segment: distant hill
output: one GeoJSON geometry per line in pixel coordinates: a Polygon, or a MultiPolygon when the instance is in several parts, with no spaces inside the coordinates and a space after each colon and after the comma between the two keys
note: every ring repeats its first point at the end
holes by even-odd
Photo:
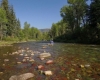
{"type": "Polygon", "coordinates": [[[42,32],[49,32],[50,29],[38,29],[42,32]]]}

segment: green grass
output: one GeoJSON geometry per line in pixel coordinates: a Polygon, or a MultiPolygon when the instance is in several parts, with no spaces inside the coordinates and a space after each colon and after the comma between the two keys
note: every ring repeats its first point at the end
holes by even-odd
{"type": "Polygon", "coordinates": [[[12,44],[16,42],[14,41],[0,41],[0,46],[11,45],[12,44]]]}

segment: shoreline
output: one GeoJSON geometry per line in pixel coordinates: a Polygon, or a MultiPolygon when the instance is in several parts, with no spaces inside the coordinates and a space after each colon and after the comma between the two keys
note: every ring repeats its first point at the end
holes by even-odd
{"type": "Polygon", "coordinates": [[[11,46],[15,43],[19,43],[26,42],[28,41],[0,41],[0,46],[11,46]]]}
{"type": "Polygon", "coordinates": [[[3,46],[11,46],[16,43],[21,43],[31,41],[37,41],[35,40],[30,40],[26,41],[0,41],[0,47],[3,46]]]}

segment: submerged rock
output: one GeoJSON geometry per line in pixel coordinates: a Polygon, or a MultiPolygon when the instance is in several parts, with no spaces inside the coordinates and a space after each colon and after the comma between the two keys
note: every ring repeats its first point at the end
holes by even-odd
{"type": "Polygon", "coordinates": [[[48,48],[44,46],[45,47],[41,47],[44,49],[48,48]]]}
{"type": "Polygon", "coordinates": [[[28,60],[31,62],[32,62],[36,61],[33,59],[28,60]]]}
{"type": "Polygon", "coordinates": [[[4,62],[8,62],[10,60],[8,59],[4,59],[4,62]]]}
{"type": "Polygon", "coordinates": [[[81,68],[84,68],[84,65],[80,65],[81,68]]]}
{"type": "Polygon", "coordinates": [[[53,62],[53,60],[49,60],[45,63],[48,64],[52,64],[53,62]]]}
{"type": "Polygon", "coordinates": [[[0,72],[0,74],[3,74],[3,72],[0,72]]]}
{"type": "Polygon", "coordinates": [[[23,56],[22,52],[21,54],[18,55],[23,56]]]}
{"type": "Polygon", "coordinates": [[[83,66],[87,67],[91,67],[90,66],[89,64],[87,64],[83,66]]]}
{"type": "Polygon", "coordinates": [[[44,58],[39,58],[42,60],[44,60],[44,58]]]}
{"type": "Polygon", "coordinates": [[[40,58],[44,58],[49,57],[52,55],[49,53],[43,52],[45,53],[41,53],[40,56],[39,54],[40,58]]]}
{"type": "Polygon", "coordinates": [[[52,71],[44,71],[44,74],[47,75],[53,75],[52,71]]]}
{"type": "Polygon", "coordinates": [[[34,74],[30,73],[23,73],[25,74],[18,75],[14,75],[9,78],[9,80],[26,80],[30,78],[34,77],[34,74]]]}
{"type": "Polygon", "coordinates": [[[44,69],[44,66],[43,65],[39,65],[38,67],[39,71],[40,69],[44,69]]]}
{"type": "Polygon", "coordinates": [[[76,79],[74,80],[78,80],[80,79],[76,79]]]}
{"type": "Polygon", "coordinates": [[[21,64],[21,62],[17,62],[17,64],[21,64]]]}

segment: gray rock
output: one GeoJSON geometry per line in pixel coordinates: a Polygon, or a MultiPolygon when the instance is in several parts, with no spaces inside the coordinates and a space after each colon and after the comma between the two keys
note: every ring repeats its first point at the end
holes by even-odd
{"type": "Polygon", "coordinates": [[[52,55],[49,53],[43,52],[45,53],[41,53],[40,56],[39,54],[40,58],[44,58],[49,57],[52,55]]]}
{"type": "Polygon", "coordinates": [[[30,78],[34,77],[34,74],[30,73],[23,73],[25,74],[18,75],[14,75],[9,78],[9,80],[26,80],[30,78]]]}

